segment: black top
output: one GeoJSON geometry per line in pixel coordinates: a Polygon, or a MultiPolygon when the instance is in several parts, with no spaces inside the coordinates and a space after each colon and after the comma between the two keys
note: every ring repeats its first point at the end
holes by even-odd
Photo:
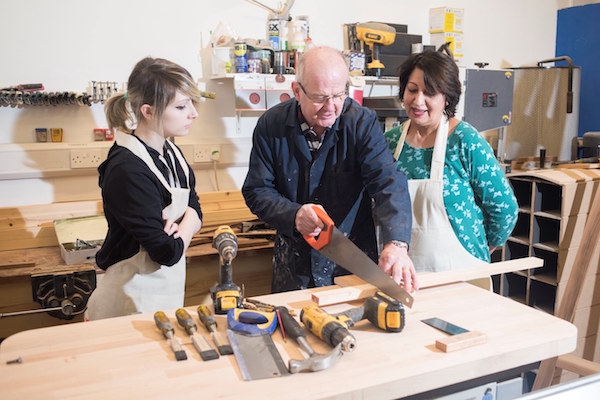
{"type": "MultiPolygon", "coordinates": [[[[151,259],[161,265],[171,266],[178,262],[183,254],[184,245],[182,238],[174,239],[163,231],[165,222],[162,217],[162,210],[171,203],[171,195],[160,181],[143,161],[129,150],[115,143],[110,149],[107,159],[99,167],[99,185],[102,190],[104,212],[108,223],[108,232],[102,247],[96,255],[96,262],[99,267],[105,270],[110,266],[118,262],[131,257],[137,253],[141,246],[147,251],[151,259]]],[[[195,175],[190,167],[189,172],[189,206],[195,209],[202,220],[202,214],[198,196],[195,190],[195,175]]],[[[159,153],[139,139],[145,146],[154,162],[169,183],[169,168],[159,158],[159,153]]],[[[176,157],[172,157],[175,161],[176,175],[182,188],[188,187],[183,170],[176,157]]],[[[171,165],[171,158],[165,154],[164,158],[171,165]]]]}

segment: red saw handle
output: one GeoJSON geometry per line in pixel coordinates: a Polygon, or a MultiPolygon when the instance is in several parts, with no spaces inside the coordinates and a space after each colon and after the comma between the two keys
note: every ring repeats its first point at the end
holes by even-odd
{"type": "Polygon", "coordinates": [[[331,242],[331,238],[333,233],[334,223],[327,213],[321,208],[313,205],[313,209],[317,215],[320,220],[324,223],[324,227],[321,232],[317,238],[305,235],[303,235],[304,238],[310,246],[317,250],[319,250],[331,242]]]}

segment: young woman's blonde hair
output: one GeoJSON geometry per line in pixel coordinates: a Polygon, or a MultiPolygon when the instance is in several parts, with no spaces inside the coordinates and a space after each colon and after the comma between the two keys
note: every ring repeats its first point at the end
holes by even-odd
{"type": "Polygon", "coordinates": [[[137,121],[142,120],[141,106],[147,104],[153,107],[154,119],[158,124],[159,128],[162,129],[161,121],[164,110],[173,99],[178,91],[190,97],[195,106],[200,98],[200,92],[190,73],[184,68],[166,59],[147,57],[138,62],[129,76],[126,92],[115,94],[108,99],[105,105],[105,112],[109,128],[115,128],[126,133],[131,133],[137,121]]]}

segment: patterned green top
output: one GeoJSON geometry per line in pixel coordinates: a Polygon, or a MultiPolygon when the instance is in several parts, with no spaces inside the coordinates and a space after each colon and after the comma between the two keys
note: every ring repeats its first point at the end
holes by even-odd
{"type": "MultiPolygon", "coordinates": [[[[517,221],[518,207],[514,194],[488,143],[479,134],[476,129],[462,120],[448,137],[443,178],[443,195],[445,207],[452,227],[459,241],[469,253],[482,260],[489,262],[490,258],[488,243],[493,246],[503,245],[512,231],[517,221]]],[[[429,179],[433,148],[415,148],[405,142],[397,163],[399,170],[405,173],[408,179],[429,179]]],[[[385,133],[391,151],[394,153],[402,132],[402,125],[385,133]]]]}

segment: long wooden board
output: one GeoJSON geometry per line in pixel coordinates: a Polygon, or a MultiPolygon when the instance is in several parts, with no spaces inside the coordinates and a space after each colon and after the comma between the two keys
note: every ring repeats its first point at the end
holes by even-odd
{"type": "MultiPolygon", "coordinates": [[[[420,289],[452,283],[488,277],[492,275],[541,267],[543,264],[543,260],[535,257],[527,257],[480,266],[472,267],[459,270],[433,273],[429,272],[418,273],[417,278],[420,289]]],[[[367,283],[354,275],[347,275],[334,278],[334,283],[342,287],[313,293],[312,298],[319,306],[362,299],[372,295],[376,291],[375,287],[367,283]]]]}

